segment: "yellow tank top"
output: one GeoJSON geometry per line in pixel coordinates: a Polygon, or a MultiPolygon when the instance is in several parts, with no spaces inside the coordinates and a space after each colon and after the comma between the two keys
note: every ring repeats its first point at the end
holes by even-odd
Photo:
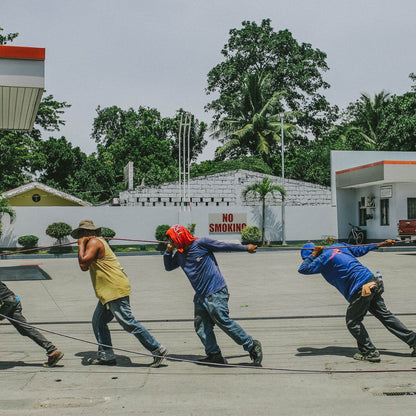
{"type": "Polygon", "coordinates": [[[110,301],[131,295],[130,294],[130,285],[127,277],[123,269],[112,250],[103,238],[98,239],[104,244],[105,250],[105,254],[104,258],[93,261],[90,265],[89,269],[93,287],[97,297],[103,305],[110,301]]]}

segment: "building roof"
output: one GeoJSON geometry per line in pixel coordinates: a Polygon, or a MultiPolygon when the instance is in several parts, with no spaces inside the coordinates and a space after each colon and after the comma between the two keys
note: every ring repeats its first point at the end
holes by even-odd
{"type": "Polygon", "coordinates": [[[336,188],[357,188],[371,185],[401,182],[416,183],[416,161],[408,160],[384,160],[372,163],[341,170],[336,172],[336,188]]]}
{"type": "Polygon", "coordinates": [[[9,199],[23,194],[29,191],[40,190],[45,192],[56,197],[61,198],[70,202],[76,205],[88,207],[93,205],[88,202],[66,193],[41,183],[37,182],[30,182],[32,183],[25,184],[13,189],[7,191],[1,194],[2,197],[9,199]]]}
{"type": "Polygon", "coordinates": [[[44,72],[45,48],[22,47],[5,45],[0,45],[0,129],[11,130],[32,130],[36,116],[44,89],[44,72]]]}

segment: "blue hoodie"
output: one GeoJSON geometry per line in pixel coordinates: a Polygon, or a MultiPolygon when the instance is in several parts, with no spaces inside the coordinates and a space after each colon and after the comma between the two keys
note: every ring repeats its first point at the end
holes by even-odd
{"type": "Polygon", "coordinates": [[[332,285],[336,287],[348,302],[356,290],[366,283],[373,277],[373,273],[359,262],[356,258],[366,254],[373,249],[377,248],[377,244],[364,246],[349,246],[344,243],[340,243],[325,247],[320,255],[316,257],[312,257],[312,252],[315,245],[312,243],[306,243],[301,250],[301,255],[304,260],[298,270],[299,273],[307,275],[321,273],[324,278],[332,285]]]}
{"type": "Polygon", "coordinates": [[[189,280],[197,295],[202,299],[226,287],[226,283],[217,262],[213,252],[242,251],[247,251],[249,246],[231,243],[221,242],[207,238],[198,238],[192,242],[188,250],[182,253],[178,251],[173,255],[172,252],[165,251],[164,256],[164,262],[165,270],[170,271],[180,267],[182,268],[189,280]]]}

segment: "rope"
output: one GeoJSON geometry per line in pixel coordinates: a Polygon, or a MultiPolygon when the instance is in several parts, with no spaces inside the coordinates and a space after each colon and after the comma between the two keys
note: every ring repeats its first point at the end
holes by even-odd
{"type": "MultiPolygon", "coordinates": [[[[4,256],[34,251],[47,249],[60,247],[70,245],[77,244],[77,241],[53,245],[48,246],[44,246],[27,249],[6,252],[2,253],[0,251],[0,256],[4,256]]],[[[123,241],[136,242],[142,242],[154,244],[160,244],[158,243],[168,244],[167,241],[152,240],[140,239],[114,238],[107,238],[104,239],[111,240],[123,241]]],[[[272,250],[277,251],[298,250],[302,250],[302,247],[290,247],[283,246],[279,247],[259,247],[255,250],[263,251],[272,250]]],[[[361,247],[378,245],[376,241],[375,243],[360,244],[354,245],[348,245],[342,247],[344,248],[361,247]]],[[[392,240],[396,242],[408,243],[412,240],[407,239],[405,240],[392,240]]],[[[323,249],[333,249],[332,245],[330,246],[323,246],[323,249]]]]}
{"type": "MultiPolygon", "coordinates": [[[[356,370],[323,370],[301,369],[255,366],[251,365],[231,364],[207,363],[201,363],[200,361],[174,357],[168,355],[164,358],[169,361],[190,363],[197,364],[205,364],[211,366],[227,368],[237,368],[242,369],[261,370],[281,372],[297,373],[316,374],[337,374],[382,373],[391,373],[416,372],[416,368],[406,369],[390,369],[356,370]]],[[[76,337],[49,330],[28,324],[7,316],[0,313],[0,317],[24,326],[76,341],[92,345],[110,348],[114,350],[136,355],[151,357],[161,357],[153,354],[139,352],[121,348],[86,340],[76,337]]]]}

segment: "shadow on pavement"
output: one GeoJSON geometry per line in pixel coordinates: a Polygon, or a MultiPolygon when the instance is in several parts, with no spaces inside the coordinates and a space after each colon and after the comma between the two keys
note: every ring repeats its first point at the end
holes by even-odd
{"type": "MultiPolygon", "coordinates": [[[[350,357],[354,355],[358,351],[357,348],[346,347],[332,346],[328,346],[323,348],[305,347],[301,347],[297,349],[298,353],[297,352],[296,356],[311,356],[328,355],[345,356],[350,357]]],[[[405,353],[383,350],[385,349],[378,349],[382,355],[386,355],[400,357],[409,357],[411,353],[405,353]]]]}
{"type": "Polygon", "coordinates": [[[43,366],[43,364],[39,363],[26,363],[22,361],[0,361],[0,370],[11,369],[11,368],[20,367],[38,367],[42,368],[43,366]]]}
{"type": "MultiPolygon", "coordinates": [[[[147,357],[139,356],[141,358],[145,358],[149,360],[149,364],[139,363],[133,363],[129,357],[121,355],[116,355],[117,362],[116,367],[139,367],[143,368],[148,367],[153,361],[151,357],[147,357]]],[[[85,351],[83,352],[79,352],[74,355],[77,357],[82,357],[81,364],[84,366],[92,366],[88,363],[88,359],[92,359],[97,358],[97,351],[85,351]]],[[[166,366],[164,363],[160,367],[166,366]]],[[[101,367],[96,365],[93,367],[101,367]]],[[[102,366],[103,368],[107,366],[102,366]]]]}
{"type": "MultiPolygon", "coordinates": [[[[211,366],[216,366],[212,364],[207,362],[197,362],[206,356],[187,354],[189,355],[173,354],[169,354],[167,359],[171,358],[171,361],[175,361],[180,362],[180,361],[187,362],[198,365],[211,366]]],[[[241,355],[223,356],[228,360],[235,358],[247,357],[248,362],[234,363],[228,363],[234,366],[238,365],[245,366],[254,366],[247,354],[239,354],[241,355]]],[[[223,367],[227,368],[226,366],[223,367]]]]}

